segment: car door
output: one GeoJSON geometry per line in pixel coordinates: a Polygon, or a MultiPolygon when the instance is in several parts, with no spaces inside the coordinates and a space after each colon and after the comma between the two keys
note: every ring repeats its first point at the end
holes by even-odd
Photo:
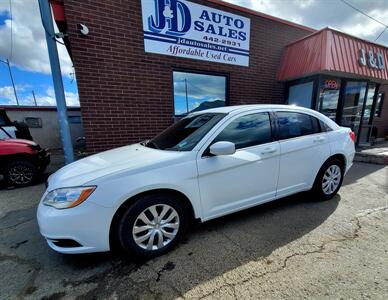
{"type": "Polygon", "coordinates": [[[270,112],[252,112],[233,117],[211,137],[200,152],[197,159],[198,177],[204,220],[219,216],[270,200],[275,197],[279,166],[279,156],[280,150],[279,143],[273,140],[270,112]],[[229,141],[234,143],[237,151],[231,155],[210,156],[207,152],[210,145],[219,141],[229,141]]]}
{"type": "Polygon", "coordinates": [[[317,118],[308,114],[290,111],[276,111],[276,115],[278,132],[278,137],[280,145],[280,162],[279,177],[277,191],[277,197],[281,197],[304,190],[310,189],[321,166],[330,155],[330,147],[328,138],[326,132],[320,128],[320,123],[317,118]]]}

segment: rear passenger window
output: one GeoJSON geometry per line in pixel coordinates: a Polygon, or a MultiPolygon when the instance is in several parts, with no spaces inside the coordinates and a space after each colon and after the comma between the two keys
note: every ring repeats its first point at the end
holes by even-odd
{"type": "Polygon", "coordinates": [[[312,122],[313,132],[313,133],[317,133],[321,132],[320,122],[317,118],[310,116],[309,116],[312,122]]]}
{"type": "Polygon", "coordinates": [[[322,130],[323,131],[324,131],[328,132],[334,130],[324,122],[322,121],[320,121],[320,126],[322,130]]]}
{"type": "Polygon", "coordinates": [[[277,115],[279,130],[279,139],[287,139],[307,135],[321,132],[319,121],[314,117],[310,116],[306,114],[293,112],[277,112],[276,115],[277,115]]]}
{"type": "Polygon", "coordinates": [[[271,130],[270,118],[268,113],[257,113],[243,116],[236,119],[226,126],[223,130],[215,139],[213,143],[220,141],[225,141],[234,142],[236,149],[239,149],[261,144],[267,143],[272,141],[271,130]]]}

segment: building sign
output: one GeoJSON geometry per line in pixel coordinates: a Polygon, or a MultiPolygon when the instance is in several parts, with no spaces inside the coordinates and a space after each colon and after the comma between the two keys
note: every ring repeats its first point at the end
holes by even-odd
{"type": "Polygon", "coordinates": [[[334,90],[338,89],[339,85],[338,81],[336,80],[325,80],[324,85],[325,89],[334,89],[334,90]]]}
{"type": "Polygon", "coordinates": [[[142,10],[144,37],[144,44],[146,52],[224,63],[245,66],[249,65],[250,19],[187,1],[183,0],[142,0],[142,10]]]}
{"type": "Polygon", "coordinates": [[[370,49],[367,53],[364,49],[360,49],[359,54],[359,62],[361,66],[368,66],[375,69],[381,70],[385,69],[385,64],[383,55],[380,51],[375,53],[371,50],[370,49]]]}

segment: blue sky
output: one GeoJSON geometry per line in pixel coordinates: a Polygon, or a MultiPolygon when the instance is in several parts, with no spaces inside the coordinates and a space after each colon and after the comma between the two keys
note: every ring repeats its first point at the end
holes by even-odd
{"type": "MultiPolygon", "coordinates": [[[[34,91],[36,100],[38,105],[54,105],[52,97],[53,97],[53,84],[51,74],[47,74],[35,72],[27,71],[17,66],[12,66],[11,69],[15,84],[20,106],[21,105],[34,105],[32,90],[34,91]]],[[[7,65],[0,63],[0,88],[11,87],[11,81],[7,65]]],[[[69,76],[63,76],[63,82],[67,96],[70,92],[75,95],[78,94],[76,82],[69,76]]],[[[13,88],[10,92],[3,92],[0,96],[0,104],[16,104],[13,88]]]]}
{"type": "Polygon", "coordinates": [[[0,13],[0,26],[1,26],[5,25],[5,20],[10,18],[9,13],[8,11],[3,11],[1,12],[0,13]]]}
{"type": "Polygon", "coordinates": [[[222,76],[216,76],[192,73],[178,72],[174,72],[173,76],[174,84],[174,102],[175,114],[178,115],[187,113],[187,106],[190,111],[198,107],[201,103],[219,100],[225,101],[226,95],[225,96],[226,88],[226,77],[222,76]],[[186,103],[186,85],[187,87],[187,105],[186,103]]]}
{"type": "MultiPolygon", "coordinates": [[[[12,19],[10,14],[9,2],[0,0],[0,59],[3,60],[9,59],[19,101],[20,105],[34,105],[32,90],[34,91],[37,105],[55,105],[55,99],[44,31],[41,23],[38,4],[38,0],[12,0],[12,19]],[[12,28],[12,44],[11,41],[11,26],[12,28]]],[[[68,106],[79,106],[77,86],[71,61],[64,46],[57,44],[59,53],[65,91],[65,95],[68,106]]],[[[7,65],[0,62],[0,105],[15,105],[16,102],[7,65]]]]}

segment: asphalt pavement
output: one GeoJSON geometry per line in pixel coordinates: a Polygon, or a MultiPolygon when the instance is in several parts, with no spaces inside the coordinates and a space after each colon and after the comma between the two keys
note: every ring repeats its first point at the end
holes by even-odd
{"type": "Polygon", "coordinates": [[[0,299],[7,299],[123,299],[171,299],[176,298],[205,299],[299,299],[303,298],[314,299],[388,299],[388,166],[356,163],[344,181],[344,185],[337,196],[329,201],[319,203],[308,194],[304,193],[208,222],[193,230],[175,250],[165,255],[146,262],[140,262],[111,253],[76,255],[62,255],[51,250],[39,234],[35,215],[38,202],[44,190],[44,177],[41,183],[31,187],[15,189],[8,189],[0,183],[0,299]]]}

